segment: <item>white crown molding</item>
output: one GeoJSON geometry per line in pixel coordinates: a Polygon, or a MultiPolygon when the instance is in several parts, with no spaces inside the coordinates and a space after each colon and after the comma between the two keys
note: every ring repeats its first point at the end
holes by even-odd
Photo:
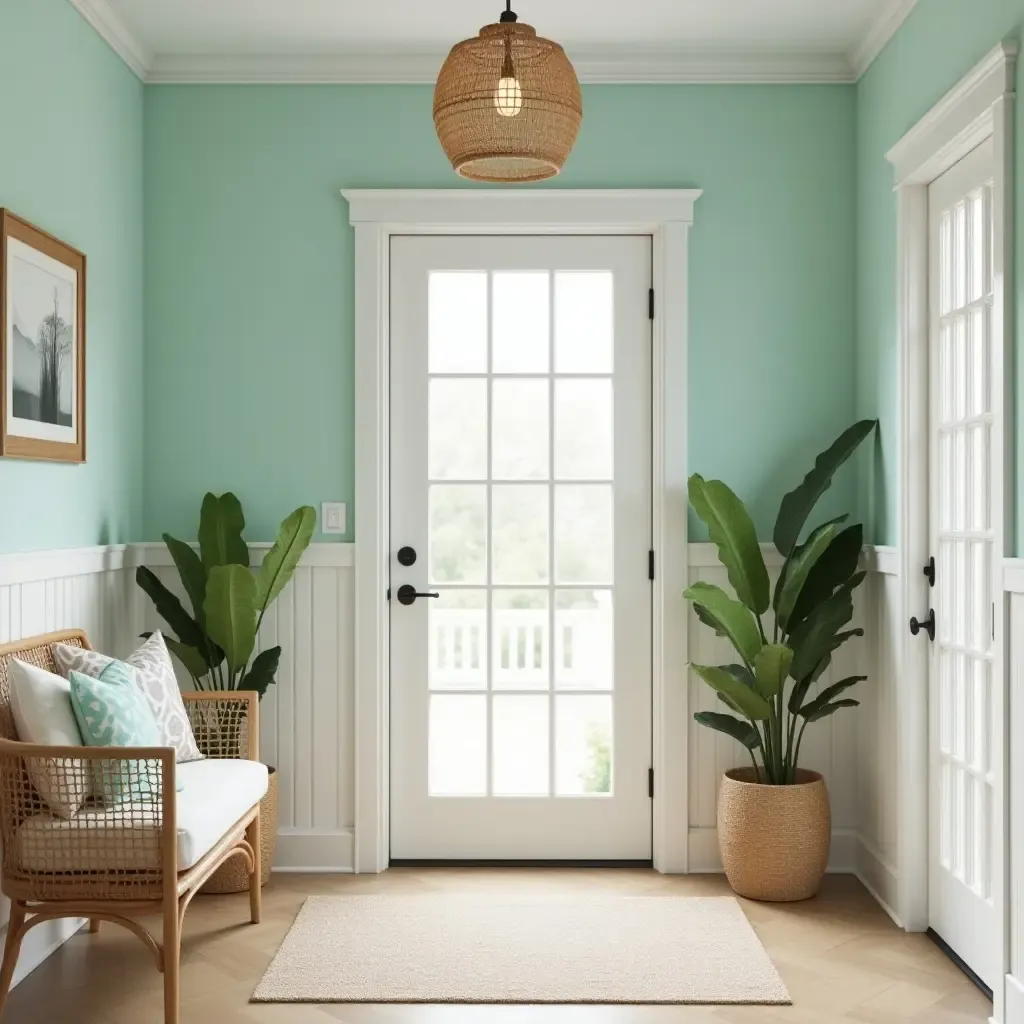
{"type": "Polygon", "coordinates": [[[72,5],[124,62],[135,75],[145,82],[154,57],[150,50],[128,27],[112,8],[107,0],[68,0],[72,5]]]}
{"type": "MultiPolygon", "coordinates": [[[[681,84],[750,83],[773,84],[851,83],[854,79],[853,68],[844,53],[746,51],[706,51],[676,52],[641,50],[606,53],[572,53],[570,57],[582,84],[681,84]]],[[[358,54],[341,55],[158,55],[146,73],[146,82],[154,84],[434,84],[445,54],[358,54]]]]}
{"type": "Polygon", "coordinates": [[[855,80],[860,78],[868,69],[902,25],[917,4],[917,0],[887,0],[876,18],[871,24],[863,39],[850,51],[849,58],[855,80]]]}

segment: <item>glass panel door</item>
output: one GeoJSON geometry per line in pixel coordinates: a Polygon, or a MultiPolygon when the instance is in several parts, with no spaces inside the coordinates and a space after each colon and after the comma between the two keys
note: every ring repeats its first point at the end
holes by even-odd
{"type": "Polygon", "coordinates": [[[650,857],[650,808],[645,786],[650,747],[650,587],[646,572],[650,533],[649,324],[646,313],[651,240],[643,238],[401,238],[392,254],[392,535],[396,548],[391,587],[409,586],[424,597],[392,604],[392,856],[474,858],[650,857]],[[402,545],[418,551],[412,566],[396,559],[402,545]]]}

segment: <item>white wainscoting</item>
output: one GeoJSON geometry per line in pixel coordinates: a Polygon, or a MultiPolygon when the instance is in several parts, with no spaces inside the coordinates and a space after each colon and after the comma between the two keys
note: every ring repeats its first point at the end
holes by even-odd
{"type": "MultiPolygon", "coordinates": [[[[279,770],[279,829],[275,871],[351,871],[353,866],[354,777],[353,544],[321,543],[309,547],[294,577],[265,617],[258,639],[259,650],[279,645],[284,649],[276,686],[271,687],[261,704],[260,759],[279,770]]],[[[134,545],[136,563],[147,565],[178,597],[184,597],[176,569],[163,544],[134,545]]],[[[161,621],[148,598],[131,580],[134,634],[161,627],[161,621]]],[[[270,545],[250,544],[256,564],[270,545]]],[[[182,685],[191,688],[189,677],[181,672],[182,685]]]]}
{"type": "Polygon", "coordinates": [[[1004,1014],[1005,1024],[1024,1024],[1024,745],[1019,741],[1024,732],[1024,559],[1007,559],[1004,566],[1004,586],[1008,608],[1008,643],[1007,650],[1010,690],[1008,735],[1013,738],[1008,744],[1009,764],[1008,794],[1010,813],[1008,836],[1010,845],[1008,900],[1009,926],[1009,970],[1006,979],[1004,1014]]]}

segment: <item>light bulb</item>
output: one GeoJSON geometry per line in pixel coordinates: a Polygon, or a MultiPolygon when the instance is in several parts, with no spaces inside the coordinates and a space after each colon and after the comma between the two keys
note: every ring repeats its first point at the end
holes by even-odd
{"type": "Polygon", "coordinates": [[[517,79],[513,76],[507,76],[503,74],[498,83],[494,96],[494,101],[498,114],[504,117],[516,117],[522,109],[523,103],[522,89],[517,79]]]}

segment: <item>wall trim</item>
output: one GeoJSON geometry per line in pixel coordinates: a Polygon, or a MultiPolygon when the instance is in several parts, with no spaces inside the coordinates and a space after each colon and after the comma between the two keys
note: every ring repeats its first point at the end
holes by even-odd
{"type": "Polygon", "coordinates": [[[688,688],[686,684],[687,630],[678,628],[686,613],[682,592],[688,584],[686,475],[687,426],[685,405],[671,396],[686,393],[688,301],[687,236],[699,190],[439,190],[363,190],[343,191],[355,233],[356,520],[362,525],[356,547],[355,576],[355,722],[356,726],[355,861],[357,871],[383,871],[388,864],[389,764],[388,606],[386,596],[391,558],[388,521],[389,451],[389,266],[392,234],[650,234],[653,242],[652,282],[658,297],[653,324],[653,498],[652,541],[659,567],[653,597],[653,768],[659,781],[653,807],[653,860],[659,871],[687,870],[688,787],[687,780],[688,688]]]}
{"type": "Polygon", "coordinates": [[[850,52],[849,57],[856,80],[865,74],[873,62],[881,53],[909,16],[916,6],[918,0],[889,0],[888,4],[883,6],[874,20],[868,27],[865,35],[857,46],[850,52]]]}
{"type": "Polygon", "coordinates": [[[284,829],[279,830],[273,873],[352,873],[354,869],[353,851],[354,847],[354,833],[352,828],[331,831],[284,829]]]}
{"type": "Polygon", "coordinates": [[[1024,558],[1009,557],[1003,560],[1003,590],[1009,594],[1024,594],[1024,558]]]}
{"type": "Polygon", "coordinates": [[[905,927],[894,908],[899,895],[898,876],[895,866],[867,839],[859,833],[856,837],[856,863],[854,873],[864,886],[891,918],[901,928],[905,927]]]}
{"type": "MultiPolygon", "coordinates": [[[[862,557],[862,565],[867,571],[887,575],[899,575],[898,550],[894,547],[865,545],[862,557]]],[[[688,559],[690,567],[699,568],[717,567],[721,564],[716,544],[708,542],[693,542],[688,545],[688,559]]],[[[763,542],[759,545],[767,568],[781,568],[785,560],[772,543],[763,542]]]]}
{"type": "MultiPolygon", "coordinates": [[[[355,563],[355,543],[321,541],[312,543],[303,554],[299,564],[306,567],[352,567],[355,563]]],[[[163,542],[146,542],[128,545],[125,564],[131,567],[142,565],[153,567],[171,566],[175,563],[163,542]]],[[[250,542],[248,545],[253,566],[259,566],[266,554],[272,546],[272,542],[250,542]]],[[[2,574],[2,562],[0,562],[0,574],[2,574]]]]}
{"type": "Polygon", "coordinates": [[[145,82],[148,71],[154,60],[154,56],[150,50],[126,24],[113,8],[108,0],[69,0],[72,5],[121,59],[136,76],[145,82]]]}
{"type": "MultiPolygon", "coordinates": [[[[718,844],[717,829],[706,827],[691,827],[688,834],[689,852],[689,873],[696,874],[721,873],[723,869],[718,844]]],[[[854,874],[856,862],[856,851],[858,838],[853,829],[837,828],[832,831],[827,873],[854,874]]]]}

